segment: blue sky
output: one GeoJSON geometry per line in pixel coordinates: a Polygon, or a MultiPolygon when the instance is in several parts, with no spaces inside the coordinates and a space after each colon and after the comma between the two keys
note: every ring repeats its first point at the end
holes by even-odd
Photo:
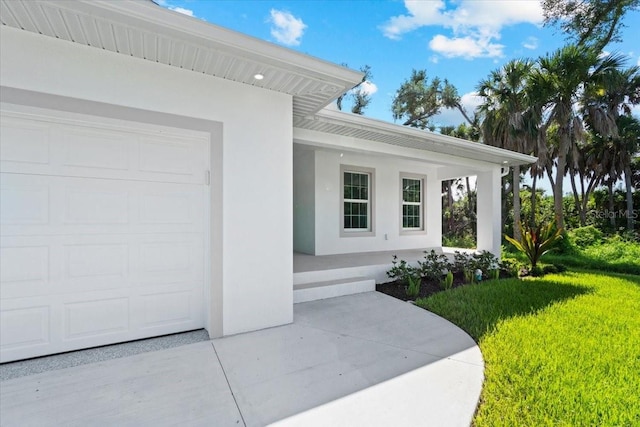
{"type": "MultiPolygon", "coordinates": [[[[413,69],[426,69],[430,77],[446,78],[456,86],[468,110],[472,111],[478,103],[473,94],[478,82],[510,59],[527,57],[536,58],[565,45],[565,35],[555,28],[543,27],[541,3],[535,0],[461,0],[453,1],[431,0],[412,1],[354,0],[311,1],[227,0],[156,0],[164,7],[335,63],[345,63],[356,69],[366,64],[371,66],[373,77],[369,86],[372,93],[372,102],[365,112],[366,116],[393,122],[391,105],[394,94],[413,69]]],[[[627,65],[640,65],[640,11],[626,15],[623,42],[608,46],[607,51],[623,53],[629,57],[627,65]]],[[[445,110],[436,120],[439,125],[457,125],[463,121],[462,115],[452,110],[445,110]]],[[[640,116],[640,107],[635,112],[640,116]]]]}

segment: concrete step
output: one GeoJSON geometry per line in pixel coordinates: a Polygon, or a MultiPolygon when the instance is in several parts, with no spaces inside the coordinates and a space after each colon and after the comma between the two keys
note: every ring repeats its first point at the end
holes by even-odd
{"type": "Polygon", "coordinates": [[[324,281],[294,285],[293,298],[295,303],[305,302],[365,292],[375,291],[375,280],[364,277],[350,277],[336,280],[324,281]]]}
{"type": "Polygon", "coordinates": [[[330,281],[345,280],[356,277],[364,277],[373,279],[377,283],[383,283],[390,280],[385,274],[392,266],[391,262],[390,264],[361,266],[346,268],[340,268],[298,272],[294,272],[293,277],[293,281],[294,287],[305,284],[330,281]]]}

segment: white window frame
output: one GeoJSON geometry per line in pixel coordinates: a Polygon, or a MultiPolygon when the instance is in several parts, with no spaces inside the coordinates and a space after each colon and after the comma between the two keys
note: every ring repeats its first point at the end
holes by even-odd
{"type": "Polygon", "coordinates": [[[340,218],[339,222],[340,230],[340,237],[350,237],[375,236],[375,169],[357,166],[347,165],[340,165],[340,218]],[[344,199],[344,177],[346,172],[359,174],[368,175],[368,193],[367,208],[368,228],[364,229],[346,229],[344,226],[344,208],[345,202],[350,202],[361,203],[364,201],[360,199],[354,200],[344,199]]]}
{"type": "Polygon", "coordinates": [[[426,234],[426,203],[425,205],[426,193],[425,189],[427,176],[418,174],[401,172],[399,179],[399,225],[401,235],[426,234]],[[406,179],[416,180],[420,182],[420,203],[412,202],[404,202],[403,181],[406,179]],[[405,206],[419,206],[420,227],[405,228],[403,220],[404,215],[403,208],[405,206]]]}

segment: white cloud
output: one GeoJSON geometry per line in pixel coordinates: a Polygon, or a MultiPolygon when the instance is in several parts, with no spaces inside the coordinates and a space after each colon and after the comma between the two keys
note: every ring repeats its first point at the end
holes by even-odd
{"type": "Polygon", "coordinates": [[[363,92],[369,95],[372,95],[377,92],[378,88],[374,83],[369,81],[366,81],[362,83],[360,87],[363,92]]]}
{"type": "Polygon", "coordinates": [[[437,64],[439,61],[439,57],[436,55],[432,55],[429,59],[429,61],[435,64],[437,64]]]}
{"type": "Polygon", "coordinates": [[[453,8],[447,8],[447,4],[443,0],[431,1],[425,1],[405,0],[405,4],[408,14],[391,17],[381,28],[384,35],[391,39],[398,40],[405,33],[427,26],[439,26],[453,31],[451,36],[440,34],[433,37],[430,43],[431,48],[448,57],[498,57],[503,55],[504,46],[493,42],[500,39],[500,33],[503,27],[523,23],[540,24],[543,18],[541,5],[538,1],[462,0],[453,3],[453,8]]]}
{"type": "Polygon", "coordinates": [[[402,34],[409,32],[426,25],[443,25],[445,4],[443,0],[435,1],[405,1],[405,6],[410,14],[391,17],[388,22],[381,27],[384,35],[389,38],[396,40],[400,39],[402,34]]]}
{"type": "Polygon", "coordinates": [[[307,26],[301,19],[294,17],[290,12],[272,9],[270,12],[270,17],[269,21],[272,25],[271,30],[271,35],[280,43],[290,46],[296,46],[300,44],[301,40],[300,40],[307,26]]]}
{"type": "Polygon", "coordinates": [[[537,49],[539,42],[537,38],[535,37],[529,37],[523,42],[522,46],[527,49],[532,50],[533,50],[537,49]]]}
{"type": "Polygon", "coordinates": [[[194,16],[194,12],[192,10],[180,7],[177,7],[169,6],[169,9],[188,16],[194,16]]]}
{"type": "Polygon", "coordinates": [[[469,36],[449,38],[442,35],[436,35],[429,43],[429,47],[434,51],[448,58],[459,57],[463,57],[469,59],[486,56],[490,57],[501,56],[504,45],[490,43],[489,38],[477,39],[469,36]]]}
{"type": "Polygon", "coordinates": [[[637,62],[637,66],[640,66],[640,57],[639,57],[637,62]]]}

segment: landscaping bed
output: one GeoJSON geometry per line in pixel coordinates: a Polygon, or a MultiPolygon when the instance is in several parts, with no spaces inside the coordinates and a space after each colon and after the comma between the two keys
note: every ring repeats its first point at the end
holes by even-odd
{"type": "MultiPolygon", "coordinates": [[[[442,291],[444,290],[440,282],[423,278],[421,280],[420,291],[418,295],[414,297],[408,297],[405,284],[402,281],[398,280],[380,284],[376,284],[376,291],[380,292],[404,301],[412,300],[420,298],[424,298],[442,291]]],[[[455,288],[466,285],[463,273],[453,273],[454,277],[452,288],[455,288]]]]}

